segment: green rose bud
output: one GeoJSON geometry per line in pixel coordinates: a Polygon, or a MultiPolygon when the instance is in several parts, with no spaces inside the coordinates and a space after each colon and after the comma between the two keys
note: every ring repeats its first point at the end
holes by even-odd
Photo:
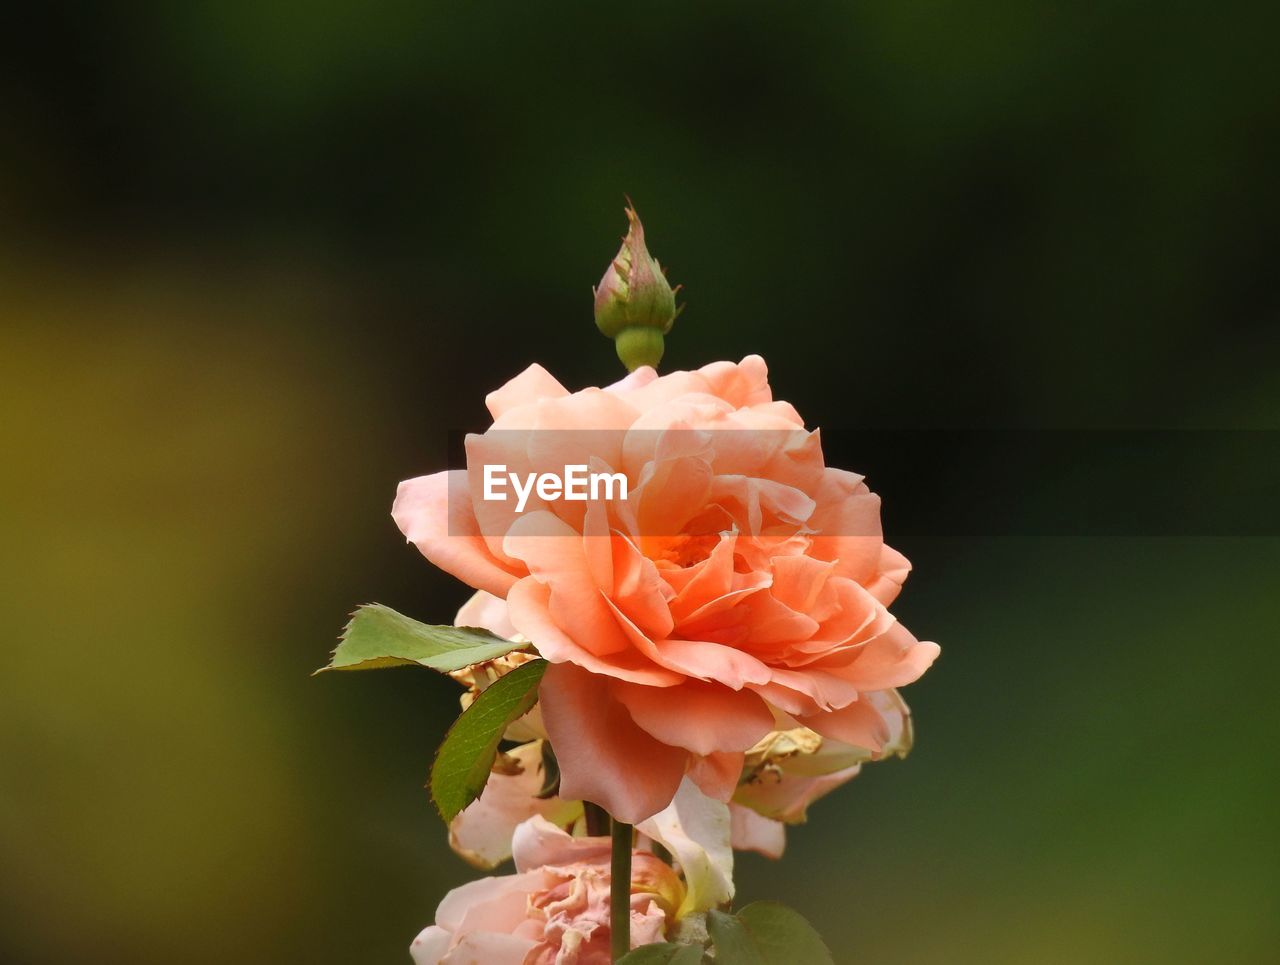
{"type": "Polygon", "coordinates": [[[602,333],[614,339],[618,357],[630,371],[645,365],[656,367],[663,354],[665,333],[669,332],[679,311],[675,303],[675,290],[670,286],[658,261],[650,255],[645,245],[643,225],[629,202],[626,211],[630,228],[620,248],[595,290],[595,323],[602,333]]]}

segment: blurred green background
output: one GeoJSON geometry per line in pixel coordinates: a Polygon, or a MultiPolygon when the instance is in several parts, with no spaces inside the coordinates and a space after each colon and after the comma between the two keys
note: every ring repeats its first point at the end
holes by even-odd
{"type": "MultiPolygon", "coordinates": [[[[7,654],[0,680],[0,956],[6,963],[398,963],[446,889],[473,876],[450,852],[422,787],[433,750],[456,706],[454,685],[411,671],[311,679],[352,606],[377,599],[425,620],[446,620],[467,593],[405,546],[387,514],[397,480],[444,466],[448,431],[484,427],[483,394],[537,358],[573,387],[613,380],[621,370],[590,322],[590,289],[615,251],[628,191],[689,306],[668,343],[667,368],[761,352],[777,389],[814,424],[851,430],[836,462],[866,473],[885,498],[888,536],[917,566],[896,611],[917,634],[943,643],[943,660],[906,694],[918,717],[918,749],[908,762],[879,765],[815,809],[779,865],[748,855],[739,866],[742,898],[775,897],[803,907],[846,963],[1271,962],[1280,943],[1279,531],[1076,535],[1052,522],[1058,484],[958,450],[910,475],[858,457],[857,429],[1280,429],[1278,7],[1264,3],[1019,3],[601,4],[188,3],[43,4],[8,31],[0,95],[0,491],[5,537],[0,563],[7,654]],[[1022,495],[1049,523],[990,536],[970,492],[1022,495]],[[935,533],[911,520],[941,497],[955,530],[935,533]]],[[[1214,467],[1152,485],[1216,501],[1214,467]]]]}

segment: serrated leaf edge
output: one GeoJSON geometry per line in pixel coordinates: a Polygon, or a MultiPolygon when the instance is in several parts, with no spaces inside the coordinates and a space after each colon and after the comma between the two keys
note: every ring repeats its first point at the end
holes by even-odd
{"type": "MultiPolygon", "coordinates": [[[[479,694],[473,702],[451,724],[437,748],[434,755],[426,786],[433,805],[446,825],[451,824],[452,818],[445,815],[436,796],[434,785],[435,774],[441,752],[463,719],[477,707],[482,705],[485,694],[490,693],[496,684],[479,694]]],[[[540,667],[538,683],[525,692],[533,697],[528,706],[517,715],[508,720],[508,724],[529,712],[539,699],[538,690],[542,675],[548,664],[543,658],[520,665],[509,673],[507,677],[521,672],[528,673],[533,671],[525,668],[540,667]]],[[[455,813],[453,818],[477,799],[478,799],[488,781],[487,776],[479,791],[455,813]]],[[[502,738],[501,733],[494,747],[494,758],[502,738]]],[[[490,772],[493,765],[490,760],[490,772]]]]}

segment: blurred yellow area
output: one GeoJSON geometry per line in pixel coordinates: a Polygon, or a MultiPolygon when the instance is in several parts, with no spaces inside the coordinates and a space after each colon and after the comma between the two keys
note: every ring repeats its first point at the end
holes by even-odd
{"type": "Polygon", "coordinates": [[[348,600],[339,599],[312,615],[300,613],[318,571],[355,556],[349,449],[375,415],[339,381],[357,367],[307,335],[308,298],[280,299],[280,286],[201,284],[195,275],[86,276],[10,264],[5,272],[0,363],[0,502],[5,508],[2,584],[9,659],[0,679],[0,752],[6,776],[0,794],[0,861],[5,945],[38,961],[212,961],[287,960],[280,921],[308,919],[337,887],[311,814],[328,806],[317,797],[318,729],[308,727],[307,708],[323,696],[306,674],[321,662],[348,600]],[[327,628],[309,640],[292,629],[311,615],[327,628]]]}

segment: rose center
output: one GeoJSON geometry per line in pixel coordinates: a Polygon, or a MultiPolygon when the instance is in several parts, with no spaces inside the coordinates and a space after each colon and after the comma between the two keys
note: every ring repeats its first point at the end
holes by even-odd
{"type": "Polygon", "coordinates": [[[652,559],[669,562],[684,569],[706,560],[721,538],[720,533],[686,533],[673,536],[653,538],[651,545],[652,559]]]}

